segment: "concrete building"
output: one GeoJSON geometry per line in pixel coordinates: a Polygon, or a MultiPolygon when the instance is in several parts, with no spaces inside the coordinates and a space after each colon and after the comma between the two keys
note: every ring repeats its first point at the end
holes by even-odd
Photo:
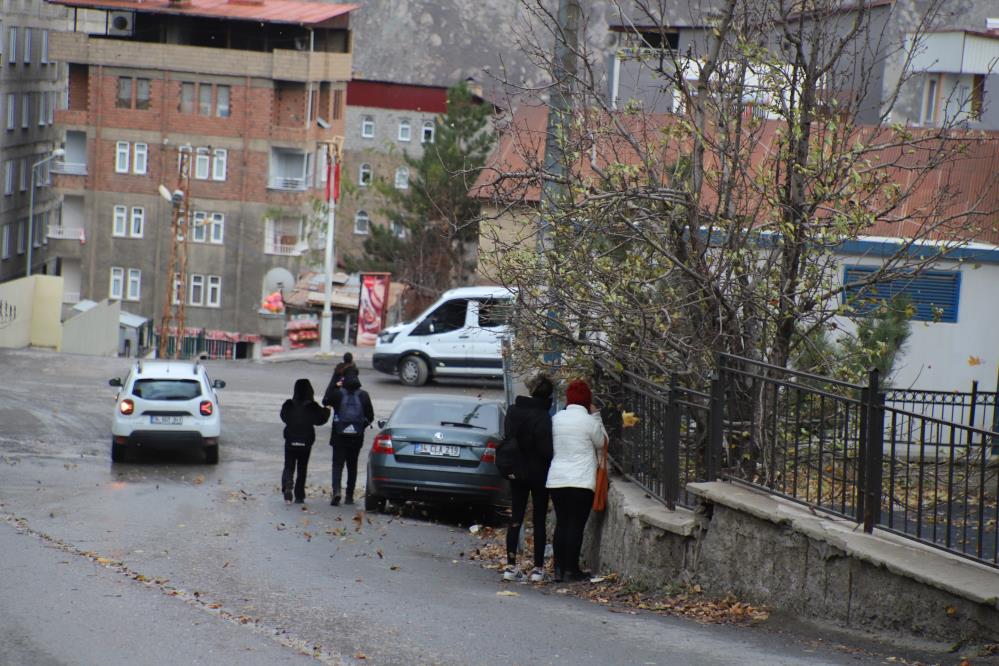
{"type": "Polygon", "coordinates": [[[300,0],[135,0],[52,0],[70,9],[73,30],[49,37],[52,57],[68,65],[68,100],[55,115],[65,146],[65,158],[53,164],[54,181],[63,199],[61,216],[49,226],[49,266],[65,278],[64,300],[116,298],[133,313],[159,321],[168,297],[185,304],[185,326],[232,340],[257,341],[257,336],[280,337],[282,323],[257,315],[262,296],[275,286],[274,275],[296,275],[305,265],[308,250],[323,247],[311,204],[324,193],[324,143],[344,133],[345,85],[351,74],[352,46],[349,16],[355,5],[313,3],[300,0]],[[158,191],[178,189],[180,150],[190,151],[190,187],[185,205],[190,211],[184,280],[167,274],[173,207],[158,191]]]}
{"type": "Polygon", "coordinates": [[[0,282],[26,275],[29,254],[33,271],[43,270],[46,223],[56,214],[57,197],[49,186],[48,159],[59,143],[54,121],[54,112],[65,86],[65,67],[51,55],[51,38],[55,31],[65,27],[66,9],[38,0],[1,0],[0,10],[0,282]],[[29,225],[29,215],[33,202],[34,221],[29,225]]]}

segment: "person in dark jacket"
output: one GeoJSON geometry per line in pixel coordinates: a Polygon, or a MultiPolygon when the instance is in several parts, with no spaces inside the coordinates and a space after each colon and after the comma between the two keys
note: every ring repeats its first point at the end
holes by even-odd
{"type": "Polygon", "coordinates": [[[346,369],[341,387],[333,390],[324,400],[324,404],[329,404],[334,410],[334,418],[330,444],[333,448],[332,457],[332,491],[331,506],[338,506],[343,498],[345,504],[353,504],[357,473],[357,460],[363,446],[365,429],[374,421],[373,408],[369,394],[360,388],[361,384],[356,370],[346,369]],[[346,464],[347,469],[346,492],[341,498],[341,484],[343,468],[346,464]]]}
{"type": "Polygon", "coordinates": [[[504,424],[504,437],[515,439],[520,452],[521,464],[521,473],[518,478],[511,479],[512,511],[506,537],[507,563],[502,575],[505,580],[518,581],[525,579],[525,575],[516,565],[519,538],[529,496],[533,505],[534,546],[533,550],[534,568],[528,576],[532,582],[544,581],[544,558],[546,543],[546,522],[549,495],[545,484],[553,454],[550,408],[552,403],[553,383],[545,375],[538,375],[527,383],[531,396],[517,396],[514,403],[507,412],[504,424]]]}
{"type": "Polygon", "coordinates": [[[334,391],[342,387],[343,381],[348,373],[359,374],[359,371],[354,361],[352,353],[348,352],[343,355],[343,361],[337,364],[334,369],[331,379],[324,394],[323,404],[330,404],[334,391]]]}
{"type": "Polygon", "coordinates": [[[291,502],[294,488],[294,502],[304,503],[307,469],[312,447],[315,440],[315,427],[326,423],[330,416],[330,409],[322,407],[315,402],[313,388],[309,380],[304,378],[297,380],[294,386],[293,397],[283,403],[280,414],[281,420],[286,424],[283,433],[285,441],[285,459],[282,477],[282,492],[286,502],[291,502]]]}

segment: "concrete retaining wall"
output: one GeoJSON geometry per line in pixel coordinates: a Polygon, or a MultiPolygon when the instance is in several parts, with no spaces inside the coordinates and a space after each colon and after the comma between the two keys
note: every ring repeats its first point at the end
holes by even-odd
{"type": "Polygon", "coordinates": [[[889,633],[893,638],[929,640],[948,643],[999,643],[999,571],[890,534],[865,534],[851,522],[813,514],[803,507],[739,486],[722,482],[688,485],[702,503],[696,511],[681,509],[671,512],[622,478],[613,479],[606,512],[592,516],[584,545],[584,559],[595,569],[612,570],[650,589],[668,590],[674,586],[697,582],[710,595],[733,593],[742,600],[851,629],[889,633]]]}

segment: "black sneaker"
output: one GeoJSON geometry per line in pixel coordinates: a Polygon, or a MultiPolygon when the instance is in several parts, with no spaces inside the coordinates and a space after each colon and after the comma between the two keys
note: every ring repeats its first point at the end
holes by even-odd
{"type": "Polygon", "coordinates": [[[295,498],[294,503],[299,504],[303,504],[305,500],[304,498],[295,498]]]}
{"type": "Polygon", "coordinates": [[[292,492],[290,490],[287,490],[283,491],[283,496],[286,503],[291,503],[293,498],[292,492]]]}
{"type": "Polygon", "coordinates": [[[344,502],[345,505],[354,505],[354,503],[355,503],[353,498],[347,498],[344,502]]]}
{"type": "Polygon", "coordinates": [[[337,495],[335,495],[331,500],[330,505],[333,506],[337,506],[339,505],[341,500],[341,496],[337,495]]]}

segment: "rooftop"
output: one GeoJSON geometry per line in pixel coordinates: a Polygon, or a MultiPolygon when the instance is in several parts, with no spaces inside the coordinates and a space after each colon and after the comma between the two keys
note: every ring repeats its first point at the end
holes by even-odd
{"type": "Polygon", "coordinates": [[[313,27],[332,27],[337,20],[360,6],[355,4],[330,4],[300,0],[186,0],[179,2],[168,0],[48,0],[53,4],[80,9],[119,11],[123,10],[143,13],[218,18],[299,25],[313,27]]]}

